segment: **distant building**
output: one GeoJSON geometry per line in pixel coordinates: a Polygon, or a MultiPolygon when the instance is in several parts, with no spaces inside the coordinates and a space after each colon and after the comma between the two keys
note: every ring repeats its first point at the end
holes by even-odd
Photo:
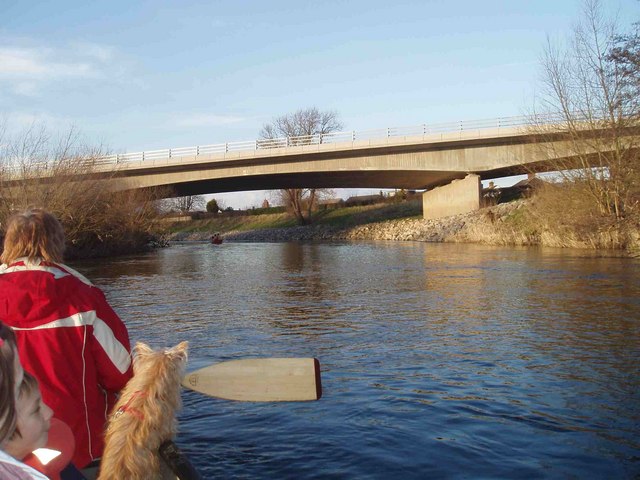
{"type": "Polygon", "coordinates": [[[265,199],[262,203],[262,208],[270,208],[270,205],[267,199],[265,199]]]}
{"type": "Polygon", "coordinates": [[[529,196],[534,189],[545,182],[539,178],[533,175],[529,175],[527,179],[524,179],[509,187],[502,187],[502,188],[495,186],[494,182],[489,182],[489,187],[482,189],[482,197],[483,205],[486,206],[494,205],[500,203],[506,203],[511,201],[529,196]]]}

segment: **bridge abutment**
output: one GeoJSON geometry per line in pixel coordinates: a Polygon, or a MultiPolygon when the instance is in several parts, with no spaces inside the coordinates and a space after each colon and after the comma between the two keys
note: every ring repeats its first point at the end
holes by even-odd
{"type": "Polygon", "coordinates": [[[481,187],[480,176],[475,174],[468,174],[465,178],[452,181],[450,184],[435,188],[423,194],[423,219],[435,219],[473,211],[480,209],[481,187]]]}

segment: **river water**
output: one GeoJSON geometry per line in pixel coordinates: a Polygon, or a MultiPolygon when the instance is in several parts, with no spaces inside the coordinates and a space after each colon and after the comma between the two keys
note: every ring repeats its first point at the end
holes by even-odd
{"type": "Polygon", "coordinates": [[[74,264],[101,288],[129,328],[132,341],[143,340],[157,347],[190,341],[189,370],[224,360],[254,357],[317,357],[322,367],[323,396],[319,401],[294,403],[249,403],[218,400],[185,390],[178,442],[205,478],[272,479],[575,478],[640,478],[640,261],[620,258],[597,258],[586,252],[468,245],[384,242],[315,244],[267,243],[184,244],[143,255],[74,264]]]}

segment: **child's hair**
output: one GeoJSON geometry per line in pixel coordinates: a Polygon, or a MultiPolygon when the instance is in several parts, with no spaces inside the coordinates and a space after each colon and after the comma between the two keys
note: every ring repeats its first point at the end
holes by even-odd
{"type": "Polygon", "coordinates": [[[17,350],[15,334],[11,328],[0,321],[0,445],[12,436],[16,426],[15,387],[15,358],[17,354],[17,350]]]}
{"type": "MultiPolygon", "coordinates": [[[[35,392],[39,392],[39,385],[37,379],[32,375],[25,371],[23,379],[19,389],[19,392],[16,400],[20,401],[31,396],[35,392]]],[[[21,433],[18,426],[16,426],[14,431],[9,439],[12,439],[16,437],[21,437],[21,433]]]]}
{"type": "Polygon", "coordinates": [[[62,263],[65,243],[63,227],[55,216],[40,208],[30,208],[24,211],[14,214],[8,219],[4,242],[4,250],[0,258],[3,263],[9,264],[21,257],[28,257],[29,261],[39,257],[46,261],[62,263]]]}

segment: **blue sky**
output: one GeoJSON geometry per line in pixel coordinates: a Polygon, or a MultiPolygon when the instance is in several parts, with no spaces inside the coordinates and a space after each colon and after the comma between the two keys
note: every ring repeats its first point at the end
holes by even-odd
{"type": "MultiPolygon", "coordinates": [[[[79,128],[88,143],[102,143],[115,153],[256,139],[262,125],[275,116],[312,106],[337,112],[349,131],[520,115],[531,110],[540,76],[539,59],[547,37],[563,40],[580,16],[581,0],[471,0],[321,1],[122,1],[98,2],[76,1],[0,0],[0,112],[14,128],[39,120],[51,130],[66,131],[71,124],[79,128]]],[[[636,0],[603,0],[604,10],[617,16],[623,28],[640,19],[640,3],[636,0]]],[[[261,204],[264,192],[214,195],[235,208],[261,204]]]]}

